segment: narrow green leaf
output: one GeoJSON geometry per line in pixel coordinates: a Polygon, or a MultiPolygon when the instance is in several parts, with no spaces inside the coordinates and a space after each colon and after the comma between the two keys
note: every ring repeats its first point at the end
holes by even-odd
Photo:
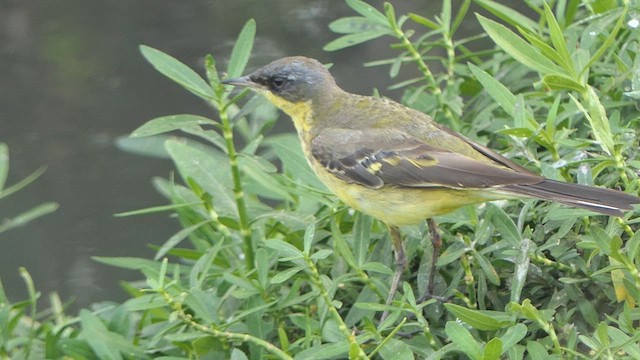
{"type": "Polygon", "coordinates": [[[382,274],[389,275],[393,274],[393,272],[390,268],[383,264],[378,262],[367,262],[361,266],[361,269],[365,271],[377,272],[382,274]]]}
{"type": "MultiPolygon", "coordinates": [[[[264,310],[278,303],[276,302],[278,301],[271,301],[273,302],[265,303],[260,303],[260,305],[253,305],[255,306],[248,305],[248,309],[242,312],[237,313],[235,317],[233,318],[239,321],[244,318],[256,313],[260,314],[260,313],[264,312],[264,310]]],[[[251,321],[247,322],[251,324],[251,321]]]]}
{"type": "Polygon", "coordinates": [[[105,325],[101,321],[98,317],[87,310],[81,310],[80,317],[84,335],[88,343],[99,358],[106,359],[120,360],[123,359],[122,355],[118,350],[111,347],[107,338],[109,332],[105,325]]]}
{"type": "Polygon", "coordinates": [[[245,353],[241,350],[237,348],[234,348],[231,353],[231,357],[230,360],[249,360],[249,359],[245,353]]]}
{"type": "Polygon", "coordinates": [[[448,321],[445,326],[445,331],[447,335],[455,345],[457,349],[461,351],[473,360],[478,360],[482,359],[483,354],[481,346],[475,339],[468,330],[461,325],[453,321],[448,321]]]}
{"type": "Polygon", "coordinates": [[[46,168],[45,167],[41,167],[18,182],[4,189],[0,193],[0,199],[4,198],[22,189],[34,181],[44,173],[46,168]]]}
{"type": "Polygon", "coordinates": [[[501,329],[513,325],[513,322],[508,314],[492,311],[483,311],[470,309],[454,304],[444,304],[445,308],[462,321],[479,330],[483,330],[492,331],[501,329]]]}
{"type": "Polygon", "coordinates": [[[381,24],[388,26],[388,22],[386,16],[381,12],[376,9],[365,2],[360,0],[346,0],[347,5],[352,8],[352,9],[366,18],[381,24]]]}
{"type": "Polygon", "coordinates": [[[487,207],[487,216],[502,235],[503,239],[509,242],[514,246],[518,246],[522,240],[521,235],[512,219],[506,214],[506,212],[494,204],[489,203],[487,207]]]}
{"type": "Polygon", "coordinates": [[[489,260],[485,256],[478,252],[474,254],[475,261],[476,260],[480,266],[490,282],[495,285],[500,285],[500,279],[495,269],[489,260]]]}
{"type": "Polygon", "coordinates": [[[244,180],[247,182],[244,187],[245,191],[249,194],[259,195],[265,198],[280,201],[293,201],[293,198],[287,188],[278,180],[274,174],[270,174],[258,165],[258,162],[250,156],[241,156],[239,162],[240,168],[246,176],[244,180]]]}
{"type": "Polygon", "coordinates": [[[604,151],[609,155],[614,154],[614,142],[609,123],[605,110],[593,88],[591,86],[587,86],[587,92],[582,94],[584,95],[588,110],[574,97],[570,93],[569,95],[580,111],[582,111],[591,126],[592,132],[596,140],[604,151]]]}
{"type": "Polygon", "coordinates": [[[477,16],[482,27],[496,44],[508,54],[518,61],[526,66],[543,74],[562,73],[561,69],[532,46],[526,42],[520,37],[503,25],[477,14],[477,16]]]}
{"type": "Polygon", "coordinates": [[[310,186],[323,192],[329,192],[324,185],[317,177],[309,165],[308,162],[303,153],[297,135],[291,134],[282,135],[271,137],[268,143],[272,146],[278,157],[283,163],[286,171],[310,186]]]}
{"type": "Polygon", "coordinates": [[[272,284],[279,284],[286,281],[299,272],[303,270],[303,268],[298,266],[297,266],[279,272],[271,277],[270,282],[272,284]]]}
{"type": "Polygon", "coordinates": [[[636,359],[640,358],[640,346],[638,343],[638,333],[634,330],[634,339],[631,339],[631,337],[618,328],[613,326],[608,326],[607,329],[608,335],[611,340],[612,347],[616,348],[620,348],[628,355],[632,358],[636,359]]]}
{"type": "Polygon", "coordinates": [[[443,31],[447,34],[450,32],[451,24],[452,13],[451,8],[451,0],[443,0],[442,3],[442,7],[440,15],[441,24],[443,28],[443,31]]]}
{"type": "Polygon", "coordinates": [[[415,359],[414,355],[410,348],[408,344],[403,341],[393,338],[389,338],[379,350],[380,357],[385,360],[411,360],[415,359]]]}
{"type": "Polygon", "coordinates": [[[205,140],[214,145],[221,151],[226,154],[228,150],[224,139],[222,135],[214,130],[208,130],[204,129],[199,125],[186,125],[180,128],[181,131],[195,136],[205,140]]]}
{"type": "Polygon", "coordinates": [[[228,71],[228,78],[237,77],[242,75],[247,64],[252,50],[256,31],[256,23],[254,19],[250,19],[244,25],[233,48],[229,62],[228,71]]]}
{"type": "Polygon", "coordinates": [[[154,260],[158,260],[164,256],[167,252],[173,248],[192,233],[205,224],[209,222],[208,220],[190,226],[182,229],[172,236],[159,248],[154,257],[154,260]]]}
{"type": "Polygon", "coordinates": [[[351,249],[347,243],[337,224],[333,220],[331,223],[331,228],[334,247],[335,252],[347,262],[351,266],[356,266],[356,260],[351,249]]]}
{"type": "Polygon", "coordinates": [[[501,355],[503,352],[503,347],[502,342],[500,338],[493,338],[485,345],[482,358],[484,360],[499,360],[501,355]]]}
{"type": "Polygon", "coordinates": [[[291,231],[297,231],[306,229],[309,223],[315,222],[315,218],[310,214],[288,210],[287,211],[281,210],[276,210],[272,211],[265,211],[254,217],[253,222],[265,219],[269,221],[277,221],[290,228],[291,231]]]}
{"type": "Polygon", "coordinates": [[[326,258],[332,254],[333,252],[332,250],[328,249],[323,249],[314,253],[309,257],[312,259],[317,260],[321,260],[326,258]]]}
{"type": "Polygon", "coordinates": [[[525,299],[522,303],[520,310],[522,314],[530,320],[538,322],[544,322],[546,321],[539,310],[534,306],[531,304],[531,300],[529,299],[525,299]]]}
{"type": "Polygon", "coordinates": [[[386,16],[389,25],[392,30],[393,31],[400,28],[399,27],[397,22],[395,10],[392,3],[388,2],[384,2],[384,12],[386,16]]]}
{"type": "Polygon", "coordinates": [[[357,265],[360,266],[366,262],[368,253],[369,246],[371,235],[371,227],[373,222],[370,216],[358,213],[356,219],[353,230],[354,242],[353,247],[357,265]]]}
{"type": "Polygon", "coordinates": [[[568,47],[564,37],[564,34],[548,4],[544,1],[544,6],[545,16],[549,29],[551,40],[555,49],[560,57],[561,61],[568,73],[575,77],[576,74],[568,47]]]}
{"type": "Polygon", "coordinates": [[[243,273],[238,276],[228,272],[223,274],[223,278],[229,283],[234,285],[253,294],[258,292],[258,290],[253,282],[243,276],[246,274],[243,273]]]}
{"type": "Polygon", "coordinates": [[[111,359],[115,360],[122,359],[125,354],[127,358],[146,359],[150,359],[143,350],[136,346],[121,335],[111,332],[104,324],[99,317],[87,310],[80,310],[80,320],[82,327],[84,337],[98,357],[102,359],[111,359]]]}
{"type": "Polygon", "coordinates": [[[563,62],[562,58],[554,48],[546,43],[538,34],[529,32],[523,29],[518,28],[519,32],[524,38],[526,40],[539,50],[543,56],[549,59],[562,66],[563,62]]]}
{"type": "Polygon", "coordinates": [[[515,262],[515,267],[511,283],[511,289],[510,300],[516,303],[520,303],[520,297],[526,281],[529,268],[530,259],[529,255],[531,240],[524,238],[520,243],[519,250],[515,262]]]}
{"type": "Polygon", "coordinates": [[[200,202],[196,203],[189,203],[179,204],[165,205],[150,207],[142,209],[129,211],[120,213],[117,213],[112,216],[116,217],[125,217],[139,215],[144,215],[168,211],[172,211],[183,208],[187,208],[203,204],[200,202]]]}
{"type": "MultiPolygon", "coordinates": [[[[156,272],[158,272],[160,268],[160,264],[159,262],[147,259],[134,257],[92,257],[92,260],[96,261],[100,263],[116,267],[133,270],[137,270],[150,269],[156,272]]],[[[175,271],[176,264],[169,264],[167,272],[171,272],[175,271]]]]}
{"type": "Polygon", "coordinates": [[[49,202],[47,203],[41,204],[12,218],[7,219],[3,219],[0,223],[0,233],[4,232],[17,227],[22,226],[37,218],[51,213],[57,210],[59,207],[58,203],[49,202]]]}
{"type": "Polygon", "coordinates": [[[532,32],[536,32],[538,28],[538,24],[530,18],[522,14],[510,7],[491,0],[475,0],[475,3],[481,6],[502,20],[515,27],[522,27],[532,32]]]}
{"type": "Polygon", "coordinates": [[[186,305],[191,309],[196,317],[206,324],[211,324],[218,321],[217,307],[219,306],[219,302],[218,298],[212,290],[208,291],[198,288],[191,288],[185,300],[186,305]]]}
{"type": "MultiPolygon", "coordinates": [[[[526,115],[526,107],[523,94],[518,94],[516,97],[516,102],[514,105],[514,114],[513,116],[514,120],[514,124],[516,128],[527,128],[526,115]]],[[[533,129],[528,129],[533,132],[535,129],[534,127],[533,129]]]]}
{"type": "Polygon", "coordinates": [[[194,71],[186,65],[173,57],[156,49],[141,44],[140,49],[142,54],[151,64],[154,68],[167,77],[180,85],[192,93],[207,100],[211,100],[215,98],[215,94],[210,86],[194,71]]]}
{"type": "Polygon", "coordinates": [[[220,80],[218,72],[216,67],[216,63],[215,58],[210,54],[205,55],[205,65],[206,75],[208,80],[211,87],[215,89],[220,85],[220,80]]]}
{"type": "Polygon", "coordinates": [[[388,35],[388,31],[378,31],[358,33],[350,34],[342,36],[330,42],[323,47],[323,51],[334,51],[346,48],[360,44],[383,36],[388,35]]]}
{"type": "MultiPolygon", "coordinates": [[[[202,288],[204,283],[208,280],[210,270],[219,252],[224,245],[224,241],[217,241],[215,245],[206,250],[204,254],[200,255],[189,273],[189,288],[202,288]]],[[[265,278],[263,284],[267,283],[265,278]]],[[[266,258],[267,262],[270,259],[266,258]]],[[[265,275],[266,278],[269,275],[265,275]]]]}
{"type": "Polygon", "coordinates": [[[295,360],[314,360],[337,359],[335,358],[345,359],[350,358],[346,355],[349,351],[349,343],[346,339],[336,343],[328,343],[312,346],[300,352],[295,356],[295,360]]]}
{"type": "MultiPolygon", "coordinates": [[[[493,77],[483,70],[471,63],[468,64],[471,71],[481,84],[483,87],[502,109],[506,111],[511,117],[515,116],[515,110],[517,98],[509,89],[493,77]]],[[[530,112],[525,107],[524,111],[526,112],[527,127],[530,129],[536,129],[540,126],[535,120],[530,112]]]]}
{"type": "Polygon", "coordinates": [[[201,116],[188,114],[181,114],[177,115],[173,115],[156,118],[148,121],[144,124],[133,131],[130,135],[130,137],[135,138],[144,137],[163,133],[179,129],[191,125],[218,125],[215,121],[209,119],[201,116]]]}
{"type": "Polygon", "coordinates": [[[606,111],[593,87],[589,86],[587,88],[587,98],[588,110],[590,115],[589,117],[591,125],[595,138],[600,142],[601,146],[609,156],[615,152],[615,144],[606,111]]]}
{"type": "Polygon", "coordinates": [[[310,254],[315,235],[315,225],[313,224],[309,224],[311,225],[308,225],[304,235],[303,241],[303,245],[304,253],[306,254],[310,254]]]}
{"type": "Polygon", "coordinates": [[[345,17],[334,21],[329,24],[329,28],[334,32],[340,34],[368,33],[369,32],[384,32],[391,33],[387,24],[380,24],[379,22],[363,17],[345,17]]]}
{"type": "Polygon", "coordinates": [[[561,94],[558,94],[555,99],[547,115],[545,126],[545,132],[549,141],[553,141],[555,139],[556,127],[556,120],[560,103],[562,96],[561,94]]]}
{"type": "Polygon", "coordinates": [[[282,240],[278,239],[269,239],[264,242],[264,245],[269,248],[275,250],[279,253],[279,257],[296,257],[301,258],[305,255],[297,248],[293,245],[282,240]]]}
{"type": "Polygon", "coordinates": [[[353,342],[352,341],[349,345],[349,359],[356,359],[361,358],[360,354],[362,351],[357,343],[353,342]]]}
{"type": "Polygon", "coordinates": [[[609,34],[606,39],[585,65],[581,68],[580,74],[583,74],[588,71],[591,67],[607,50],[611,50],[613,48],[612,43],[616,40],[618,33],[622,27],[625,22],[626,14],[628,7],[624,7],[622,12],[619,16],[615,26],[613,30],[609,34]]]}
{"type": "Polygon", "coordinates": [[[589,5],[590,5],[592,9],[595,14],[599,14],[614,10],[614,9],[618,7],[618,5],[616,0],[593,0],[595,1],[590,1],[589,5]]]}
{"type": "Polygon", "coordinates": [[[549,89],[554,90],[563,90],[576,91],[582,93],[585,91],[585,87],[581,84],[563,75],[557,74],[551,75],[545,75],[543,78],[543,82],[549,89]]]}
{"type": "Polygon", "coordinates": [[[123,305],[128,311],[132,312],[137,311],[141,311],[153,309],[162,308],[166,306],[166,302],[160,295],[156,294],[151,294],[147,295],[142,295],[136,298],[132,298],[124,302],[123,305]]]}
{"type": "Polygon", "coordinates": [[[0,194],[2,193],[8,176],[9,166],[9,151],[8,146],[4,143],[0,143],[0,194]]]}
{"type": "Polygon", "coordinates": [[[116,138],[115,144],[118,149],[133,154],[161,159],[170,159],[170,156],[166,150],[165,145],[167,140],[175,136],[168,135],[158,135],[139,138],[133,138],[127,135],[116,138]]]}
{"type": "Polygon", "coordinates": [[[216,212],[222,217],[226,217],[237,218],[237,208],[235,200],[231,191],[231,178],[229,172],[228,158],[214,151],[205,151],[190,145],[176,140],[169,140],[164,144],[176,166],[185,183],[188,183],[190,178],[194,181],[213,197],[216,212]]]}
{"type": "Polygon", "coordinates": [[[516,96],[512,93],[501,83],[486,72],[470,62],[468,65],[471,71],[484,88],[491,96],[508,114],[513,116],[516,102],[516,96]]]}
{"type": "Polygon", "coordinates": [[[459,260],[461,256],[467,252],[467,248],[461,242],[457,242],[452,245],[447,247],[447,248],[439,257],[437,262],[437,266],[443,266],[453,262],[459,260]]]}
{"type": "Polygon", "coordinates": [[[528,329],[526,325],[519,323],[508,328],[506,332],[500,337],[503,347],[502,351],[504,353],[510,349],[523,339],[526,336],[528,329]]]}
{"type": "Polygon", "coordinates": [[[500,129],[496,131],[496,133],[504,135],[513,136],[521,138],[528,138],[533,137],[535,133],[531,129],[527,128],[506,128],[504,129],[500,129]]]}
{"type": "Polygon", "coordinates": [[[545,347],[540,342],[534,341],[528,341],[526,346],[528,354],[531,360],[545,360],[549,359],[549,354],[545,347]]]}
{"type": "Polygon", "coordinates": [[[471,0],[465,0],[460,6],[456,8],[456,15],[450,28],[449,33],[452,38],[454,34],[465,19],[469,8],[471,4],[471,0]]]}
{"type": "Polygon", "coordinates": [[[427,18],[417,14],[413,13],[408,13],[408,17],[413,21],[420,25],[424,26],[433,30],[437,30],[441,27],[436,23],[427,18]]]}

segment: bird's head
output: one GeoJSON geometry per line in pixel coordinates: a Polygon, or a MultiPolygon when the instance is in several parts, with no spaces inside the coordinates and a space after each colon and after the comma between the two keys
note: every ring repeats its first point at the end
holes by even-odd
{"type": "Polygon", "coordinates": [[[223,84],[247,87],[263,94],[277,106],[284,109],[289,106],[305,102],[309,102],[327,95],[327,92],[337,89],[334,79],[321,63],[314,59],[297,56],[282,58],[262,67],[248,75],[241,77],[224,80],[223,84]]]}

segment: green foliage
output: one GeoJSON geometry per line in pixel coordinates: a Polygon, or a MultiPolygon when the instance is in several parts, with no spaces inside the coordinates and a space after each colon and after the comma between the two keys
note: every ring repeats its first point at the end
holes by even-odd
{"type": "MultiPolygon", "coordinates": [[[[5,187],[9,172],[9,152],[8,147],[5,143],[0,143],[0,200],[23,189],[44,173],[45,169],[41,168],[31,174],[13,185],[5,187]]],[[[47,202],[23,212],[12,218],[4,219],[0,219],[0,234],[11,229],[24,225],[37,218],[53,212],[58,208],[58,204],[51,202],[47,202]]]]}
{"type": "MultiPolygon", "coordinates": [[[[295,135],[268,135],[279,113],[260,96],[246,100],[247,90],[232,97],[221,82],[214,56],[206,56],[206,79],[166,53],[144,46],[141,53],[160,72],[214,107],[214,119],[185,114],[153,119],[132,132],[136,142],[154,138],[174,162],[179,179],[154,179],[153,185],[171,203],[120,215],[171,212],[184,227],[157,249],[156,260],[132,258],[96,258],[100,262],[142,272],[147,284],[122,284],[132,297],[123,304],[105,304],[71,319],[60,314],[43,324],[18,325],[31,301],[0,307],[0,355],[26,358],[45,353],[47,357],[100,358],[158,358],[302,359],[373,358],[378,359],[457,358],[485,359],[638,358],[640,354],[637,304],[640,300],[640,220],[631,212],[619,220],[534,200],[498,202],[478,207],[468,207],[438,218],[447,247],[437,260],[436,291],[445,301],[431,299],[419,304],[416,294],[423,294],[433,251],[424,225],[402,229],[410,262],[401,291],[389,310],[384,304],[394,263],[388,232],[383,225],[336,202],[310,171],[295,135]],[[378,320],[385,309],[391,314],[383,323],[378,320]],[[37,349],[25,356],[17,349],[37,349]],[[29,335],[15,336],[18,327],[29,335]],[[170,139],[162,135],[177,130],[170,139]]],[[[638,192],[638,94],[640,83],[639,31],[629,25],[640,10],[636,1],[588,1],[526,2],[540,17],[534,20],[492,0],[476,0],[485,15],[467,14],[472,0],[466,0],[454,11],[450,0],[443,0],[442,12],[434,17],[411,13],[398,16],[389,2],[380,10],[359,0],[346,0],[357,16],[338,19],[329,27],[341,36],[324,47],[330,52],[387,36],[394,39],[395,58],[369,61],[367,66],[387,66],[394,79],[404,65],[418,69],[418,77],[401,80],[391,88],[403,90],[402,102],[433,115],[435,119],[551,178],[638,192]],[[464,39],[458,35],[460,25],[478,20],[485,32],[464,39]],[[488,36],[496,46],[482,47],[475,44],[488,36]]],[[[226,70],[230,77],[242,74],[252,48],[256,27],[250,20],[241,32],[226,70]]]]}

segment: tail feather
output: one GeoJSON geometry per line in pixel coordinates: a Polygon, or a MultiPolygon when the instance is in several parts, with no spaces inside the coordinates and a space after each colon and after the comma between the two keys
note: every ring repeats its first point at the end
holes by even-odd
{"type": "Polygon", "coordinates": [[[535,184],[511,185],[506,186],[502,189],[515,194],[528,196],[561,203],[567,205],[586,209],[603,214],[614,216],[622,216],[624,211],[633,209],[632,205],[640,203],[640,198],[620,191],[571,183],[560,182],[551,180],[546,180],[535,184]]]}

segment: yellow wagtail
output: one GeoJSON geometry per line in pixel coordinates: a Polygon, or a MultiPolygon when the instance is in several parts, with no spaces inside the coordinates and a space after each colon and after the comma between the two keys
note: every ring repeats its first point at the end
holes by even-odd
{"type": "MultiPolygon", "coordinates": [[[[351,207],[382,221],[389,227],[396,260],[396,271],[391,284],[387,305],[392,301],[406,264],[406,258],[398,226],[415,224],[427,218],[434,249],[433,267],[441,243],[434,217],[451,211],[461,206],[506,198],[533,197],[591,210],[605,215],[620,216],[623,210],[632,210],[632,204],[640,203],[640,198],[614,190],[548,180],[515,163],[495,152],[433,121],[430,116],[390,100],[348,93],[337,86],[333,77],[317,60],[304,57],[287,57],[273,62],[246,76],[224,80],[223,84],[247,87],[260,93],[291,117],[297,130],[306,158],[321,181],[339,198],[351,207]]],[[[432,267],[428,288],[432,291],[434,271],[432,267]]]]}

